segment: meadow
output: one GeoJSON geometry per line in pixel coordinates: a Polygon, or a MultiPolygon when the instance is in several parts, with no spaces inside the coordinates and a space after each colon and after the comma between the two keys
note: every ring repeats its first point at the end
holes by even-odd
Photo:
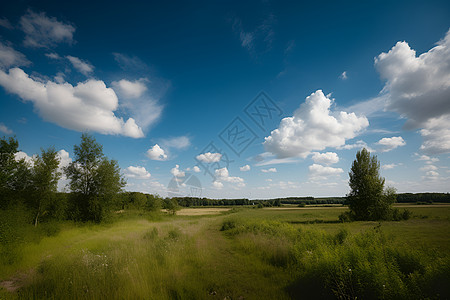
{"type": "MultiPolygon", "coordinates": [[[[286,205],[280,208],[185,208],[175,215],[132,211],[122,211],[113,215],[108,221],[100,224],[65,222],[42,224],[37,228],[24,228],[23,238],[8,248],[2,245],[0,262],[0,299],[313,299],[444,299],[450,297],[450,205],[408,205],[413,217],[406,221],[339,223],[338,216],[348,208],[319,206],[300,208],[286,205]]],[[[21,216],[8,216],[16,219],[21,216]]]]}

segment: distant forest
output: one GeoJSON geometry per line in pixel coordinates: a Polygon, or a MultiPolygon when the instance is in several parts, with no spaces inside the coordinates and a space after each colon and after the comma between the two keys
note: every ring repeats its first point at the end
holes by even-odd
{"type": "MultiPolygon", "coordinates": [[[[216,199],[187,197],[175,197],[171,199],[178,201],[176,202],[182,207],[205,206],[231,206],[254,205],[261,204],[264,206],[281,206],[282,204],[301,205],[313,205],[336,204],[346,204],[346,197],[322,197],[318,198],[312,197],[296,197],[278,198],[263,200],[235,199],[216,199]]],[[[435,203],[433,202],[442,203],[450,203],[450,193],[402,193],[397,195],[397,203],[435,203]]]]}

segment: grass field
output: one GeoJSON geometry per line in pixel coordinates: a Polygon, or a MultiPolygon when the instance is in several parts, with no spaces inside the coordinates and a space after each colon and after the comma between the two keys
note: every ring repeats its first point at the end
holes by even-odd
{"type": "Polygon", "coordinates": [[[61,223],[59,234],[23,244],[17,249],[19,258],[12,263],[0,265],[0,299],[30,298],[41,299],[241,299],[382,298],[393,299],[448,298],[450,277],[450,206],[410,206],[414,217],[408,221],[394,222],[366,222],[338,223],[338,215],[347,208],[339,207],[272,208],[257,209],[249,208],[191,208],[180,211],[177,216],[158,216],[129,212],[118,215],[111,223],[101,225],[87,224],[61,223]]]}

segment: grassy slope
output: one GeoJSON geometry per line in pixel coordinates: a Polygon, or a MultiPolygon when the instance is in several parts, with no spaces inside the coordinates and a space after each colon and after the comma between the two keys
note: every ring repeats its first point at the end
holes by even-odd
{"type": "MultiPolygon", "coordinates": [[[[106,298],[141,298],[162,299],[185,298],[209,298],[214,294],[222,299],[226,297],[252,299],[281,299],[290,297],[286,287],[292,283],[292,274],[282,265],[275,264],[255,254],[254,247],[259,246],[258,251],[284,251],[283,244],[288,242],[282,238],[256,240],[254,235],[244,234],[233,238],[219,231],[224,219],[233,218],[250,222],[277,221],[306,229],[319,229],[333,234],[344,228],[351,233],[369,230],[376,226],[377,222],[357,222],[349,224],[334,223],[342,209],[329,208],[299,210],[245,209],[229,216],[187,217],[168,218],[155,222],[139,216],[130,217],[109,225],[76,226],[68,224],[57,236],[45,238],[37,244],[27,244],[23,249],[23,258],[20,263],[10,266],[0,266],[0,281],[16,276],[17,284],[26,285],[19,292],[23,298],[35,297],[40,298],[83,298],[87,299],[106,298]],[[307,224],[319,220],[326,223],[307,224]],[[18,273],[27,273],[21,279],[18,273]],[[32,274],[27,270],[36,270],[32,274]],[[45,291],[53,292],[49,296],[45,291]]],[[[432,248],[445,253],[450,252],[450,207],[418,207],[410,209],[416,214],[429,217],[400,222],[384,222],[381,229],[398,243],[405,243],[417,248],[432,248]]],[[[17,295],[0,290],[0,298],[13,298],[17,295]]]]}

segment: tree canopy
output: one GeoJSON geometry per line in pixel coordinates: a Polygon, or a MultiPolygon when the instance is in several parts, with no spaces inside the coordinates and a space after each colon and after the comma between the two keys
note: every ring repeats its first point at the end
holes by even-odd
{"type": "Polygon", "coordinates": [[[349,173],[349,185],[351,190],[347,197],[352,217],[357,220],[376,220],[389,219],[392,212],[391,206],[395,199],[395,189],[391,188],[384,190],[385,179],[379,175],[380,164],[376,156],[372,156],[368,150],[364,148],[358,152],[349,173]]]}
{"type": "Polygon", "coordinates": [[[125,186],[125,181],[121,174],[117,161],[111,160],[104,156],[102,146],[96,142],[95,138],[84,132],[81,137],[81,144],[74,146],[74,159],[64,171],[67,177],[70,181],[70,190],[74,193],[72,201],[74,218],[85,220],[101,221],[111,202],[113,197],[125,186]]]}

